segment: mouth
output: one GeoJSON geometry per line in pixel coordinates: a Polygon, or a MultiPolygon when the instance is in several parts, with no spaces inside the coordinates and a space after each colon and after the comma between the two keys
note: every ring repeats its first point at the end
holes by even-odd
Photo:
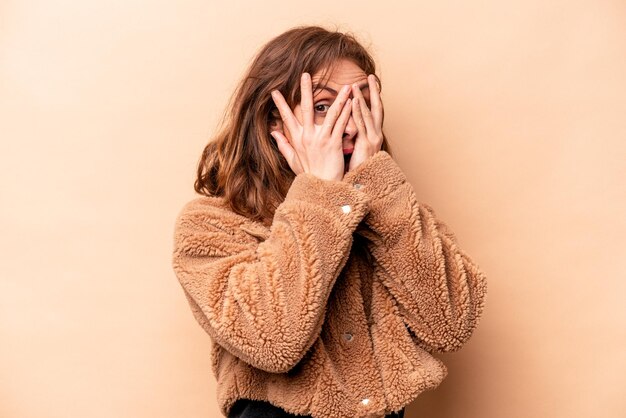
{"type": "Polygon", "coordinates": [[[353,150],[351,149],[349,150],[344,150],[344,174],[348,171],[349,163],[351,155],[353,150]],[[346,152],[347,151],[349,152],[346,152]]]}

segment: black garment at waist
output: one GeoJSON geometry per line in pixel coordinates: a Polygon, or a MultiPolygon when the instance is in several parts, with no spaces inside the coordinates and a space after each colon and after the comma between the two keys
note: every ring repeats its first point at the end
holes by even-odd
{"type": "MultiPolygon", "coordinates": [[[[241,398],[234,403],[228,414],[228,418],[313,418],[308,415],[307,416],[291,414],[281,408],[264,401],[241,398]]],[[[386,418],[404,418],[404,407],[400,411],[385,415],[386,418]]]]}

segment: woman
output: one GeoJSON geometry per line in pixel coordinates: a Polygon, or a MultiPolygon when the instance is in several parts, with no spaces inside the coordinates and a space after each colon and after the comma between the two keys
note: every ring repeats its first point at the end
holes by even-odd
{"type": "Polygon", "coordinates": [[[184,205],[175,223],[173,267],[194,315],[212,341],[212,370],[218,382],[217,396],[222,414],[229,417],[275,417],[306,416],[321,418],[403,416],[404,407],[425,390],[437,387],[447,374],[446,366],[431,354],[457,350],[469,339],[482,313],[487,281],[478,267],[458,245],[455,236],[427,204],[418,201],[412,187],[392,157],[382,129],[383,108],[372,56],[350,35],[313,26],[293,28],[268,42],[257,55],[234,94],[220,134],[204,148],[194,188],[201,195],[184,205]]]}

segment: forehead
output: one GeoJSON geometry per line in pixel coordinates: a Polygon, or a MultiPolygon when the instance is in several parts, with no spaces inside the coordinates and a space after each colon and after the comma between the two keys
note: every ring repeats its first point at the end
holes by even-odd
{"type": "MultiPolygon", "coordinates": [[[[344,85],[367,80],[367,75],[357,64],[350,60],[344,59],[340,59],[336,64],[331,73],[324,76],[327,78],[326,85],[336,90],[337,90],[344,85]]],[[[323,73],[323,69],[311,75],[313,87],[325,81],[322,79],[323,73]]]]}

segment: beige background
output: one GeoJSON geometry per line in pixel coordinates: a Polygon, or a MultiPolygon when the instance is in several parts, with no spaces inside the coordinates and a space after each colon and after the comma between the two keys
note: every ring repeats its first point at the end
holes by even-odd
{"type": "Polygon", "coordinates": [[[214,380],[210,372],[208,337],[195,322],[170,266],[173,221],[180,207],[191,198],[195,164],[245,66],[264,41],[299,23],[320,23],[354,31],[372,51],[379,64],[385,93],[386,129],[400,163],[422,200],[431,204],[456,233],[461,244],[488,274],[486,310],[478,330],[461,352],[442,355],[450,374],[437,390],[425,393],[408,407],[407,418],[626,417],[625,274],[626,4],[621,0],[525,0],[373,2],[341,1],[232,3],[208,1],[12,1],[0,1],[1,275],[0,288],[0,416],[9,418],[56,417],[217,417],[214,380]]]}

